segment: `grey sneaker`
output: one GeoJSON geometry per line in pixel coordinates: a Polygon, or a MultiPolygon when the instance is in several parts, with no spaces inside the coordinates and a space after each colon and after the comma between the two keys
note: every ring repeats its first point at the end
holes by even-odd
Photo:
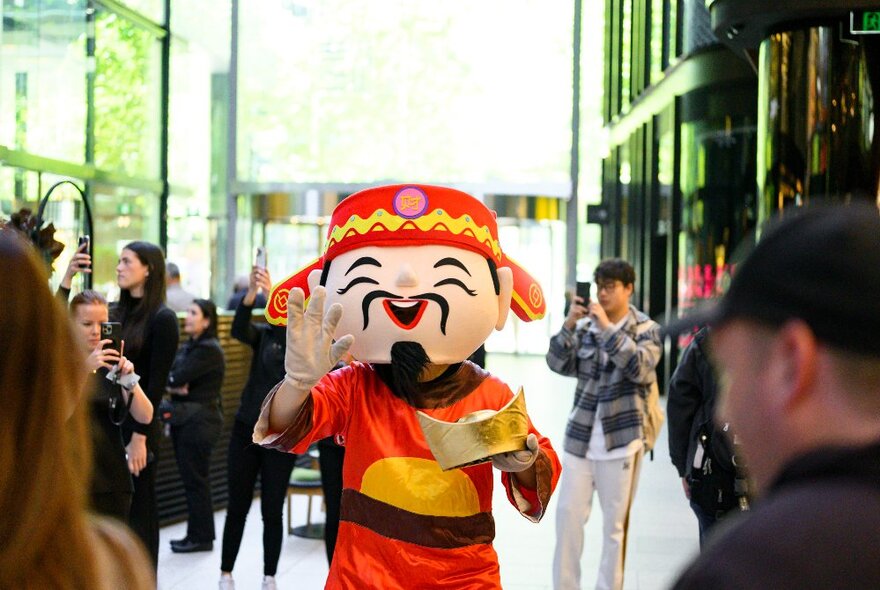
{"type": "Polygon", "coordinates": [[[262,590],[277,590],[276,582],[274,576],[264,576],[262,583],[262,590]]]}
{"type": "Polygon", "coordinates": [[[229,576],[224,575],[220,578],[218,586],[219,590],[235,590],[235,586],[233,578],[229,576]]]}

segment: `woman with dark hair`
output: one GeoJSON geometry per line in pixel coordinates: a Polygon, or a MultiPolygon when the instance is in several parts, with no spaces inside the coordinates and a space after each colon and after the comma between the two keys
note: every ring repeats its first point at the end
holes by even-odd
{"type": "MultiPolygon", "coordinates": [[[[164,392],[169,372],[178,346],[179,336],[176,314],[164,305],[165,289],[165,259],[160,247],[147,242],[137,241],[128,244],[122,249],[116,269],[118,285],[121,289],[119,301],[111,307],[111,319],[122,323],[122,338],[126,343],[126,352],[140,378],[141,385],[154,408],[158,407],[164,392]]],[[[142,423],[130,418],[122,425],[130,471],[134,476],[134,494],[132,500],[130,524],[146,546],[156,567],[158,560],[159,528],[155,481],[162,427],[155,415],[150,423],[142,423]]]]}
{"type": "Polygon", "coordinates": [[[31,243],[14,231],[0,228],[0,276],[4,277],[0,310],[0,482],[0,585],[4,588],[70,588],[146,590],[157,587],[145,553],[128,530],[114,520],[88,514],[86,507],[92,456],[84,389],[90,372],[85,370],[86,351],[77,341],[75,330],[59,302],[50,293],[45,265],[31,243]]]}
{"type": "Polygon", "coordinates": [[[234,590],[232,571],[239,551],[248,512],[252,504],[257,477],[261,480],[261,506],[263,526],[263,590],[276,590],[275,579],[283,537],[283,505],[296,455],[266,449],[252,443],[253,430],[258,418],[262,402],[271,389],[285,377],[284,364],[286,328],[251,321],[258,293],[268,294],[272,286],[269,273],[265,268],[253,266],[247,291],[236,309],[231,331],[233,337],[252,348],[253,354],[249,376],[241,395],[241,401],[230,436],[227,463],[229,500],[223,533],[220,590],[234,590]]]}
{"type": "Polygon", "coordinates": [[[209,470],[211,452],[220,435],[223,423],[220,405],[220,393],[225,371],[225,358],[217,337],[217,313],[215,304],[206,299],[196,299],[189,305],[183,331],[190,337],[178,350],[168,378],[168,389],[172,401],[171,434],[179,471],[184,486],[188,510],[187,534],[183,539],[171,541],[172,552],[183,553],[212,550],[215,534],[209,470]]]}
{"type": "Polygon", "coordinates": [[[107,301],[99,292],[87,290],[75,295],[70,304],[70,314],[78,336],[89,352],[85,367],[93,374],[88,390],[93,392],[89,400],[94,463],[90,489],[91,507],[98,513],[113,517],[128,524],[133,487],[131,475],[128,469],[120,426],[128,414],[140,422],[150,422],[153,415],[153,407],[138,382],[133,363],[123,355],[124,341],[117,343],[118,349],[108,345],[113,341],[102,336],[102,323],[108,322],[109,314],[107,301]],[[111,381],[107,374],[115,369],[117,377],[111,381]]]}

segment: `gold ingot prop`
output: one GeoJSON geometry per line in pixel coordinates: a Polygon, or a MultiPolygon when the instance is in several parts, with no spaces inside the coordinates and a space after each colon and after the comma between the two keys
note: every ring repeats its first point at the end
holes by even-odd
{"type": "Polygon", "coordinates": [[[500,410],[479,410],[464,416],[455,422],[448,422],[436,419],[420,411],[416,412],[421,427],[431,451],[443,471],[474,465],[491,460],[491,455],[527,449],[526,440],[528,433],[528,420],[522,387],[515,396],[500,410]]]}

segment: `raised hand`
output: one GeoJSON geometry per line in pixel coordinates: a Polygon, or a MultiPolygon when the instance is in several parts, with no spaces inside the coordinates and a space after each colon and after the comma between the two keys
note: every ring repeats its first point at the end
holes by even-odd
{"type": "Polygon", "coordinates": [[[348,350],[354,341],[354,337],[348,334],[333,342],[334,333],[342,315],[342,306],[336,302],[324,312],[326,293],[324,286],[318,286],[312,293],[308,308],[304,310],[304,292],[298,288],[292,289],[289,295],[288,304],[287,344],[285,359],[286,382],[301,391],[308,391],[327,373],[333,368],[348,350]]]}

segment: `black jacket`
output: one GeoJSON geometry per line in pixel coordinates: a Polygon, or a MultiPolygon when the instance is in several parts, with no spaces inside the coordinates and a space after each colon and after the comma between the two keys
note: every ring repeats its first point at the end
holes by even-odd
{"type": "Polygon", "coordinates": [[[240,407],[235,418],[252,429],[256,425],[263,400],[272,388],[284,379],[285,374],[284,363],[286,348],[286,332],[284,328],[271,326],[263,323],[256,324],[251,321],[253,307],[240,303],[236,309],[231,329],[231,336],[254,349],[248,380],[242,392],[240,407]]]}
{"type": "Polygon", "coordinates": [[[173,400],[204,403],[218,402],[225,371],[225,359],[221,346],[216,338],[208,338],[190,339],[181,346],[176,355],[168,377],[168,387],[178,387],[187,384],[189,393],[186,395],[171,394],[173,400]]]}
{"type": "Polygon", "coordinates": [[[728,521],[709,542],[697,560],[687,569],[674,586],[675,590],[731,589],[816,590],[876,590],[880,586],[880,445],[878,441],[871,446],[855,449],[823,448],[800,457],[789,464],[770,488],[766,496],[738,518],[728,521]]]}
{"type": "MultiPolygon", "coordinates": [[[[678,365],[670,379],[667,406],[669,449],[670,457],[680,477],[690,476],[692,470],[700,426],[712,419],[715,406],[717,389],[711,366],[704,350],[708,329],[703,327],[694,337],[692,341],[684,351],[678,365]]],[[[729,445],[725,445],[726,455],[730,455],[729,445]]]]}

